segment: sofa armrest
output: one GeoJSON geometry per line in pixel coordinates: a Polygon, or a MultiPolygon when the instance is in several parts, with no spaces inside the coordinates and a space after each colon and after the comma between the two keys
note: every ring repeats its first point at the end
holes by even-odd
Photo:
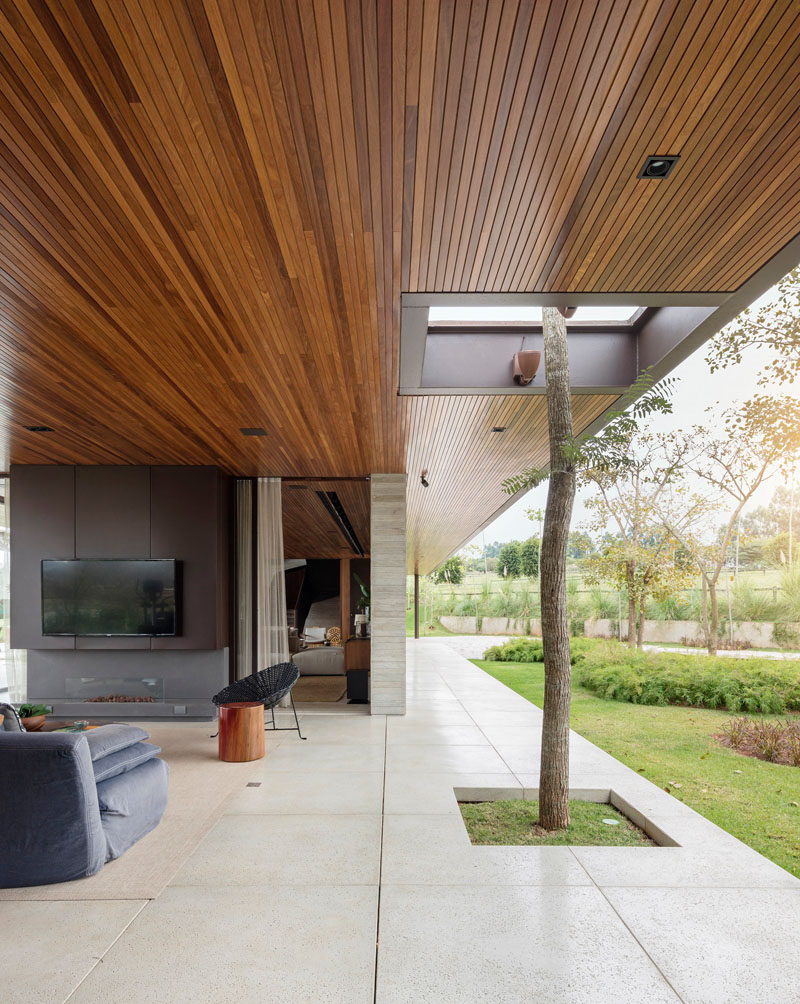
{"type": "Polygon", "coordinates": [[[0,733],[0,840],[0,889],[65,881],[93,874],[103,866],[106,858],[106,842],[102,828],[93,768],[85,735],[66,733],[0,733]]]}

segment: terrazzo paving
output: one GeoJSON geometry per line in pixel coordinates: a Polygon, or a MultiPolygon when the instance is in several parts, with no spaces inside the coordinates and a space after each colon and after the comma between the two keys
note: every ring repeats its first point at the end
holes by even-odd
{"type": "Polygon", "coordinates": [[[426,639],[408,644],[408,714],[402,718],[303,713],[304,742],[285,732],[270,743],[267,758],[252,765],[251,787],[242,786],[157,899],[146,901],[0,902],[1,951],[16,971],[41,974],[33,984],[12,972],[3,989],[12,1001],[161,1002],[450,1002],[713,1002],[758,1004],[800,999],[796,977],[795,933],[800,916],[800,882],[579,736],[573,736],[572,791],[623,806],[650,834],[673,845],[653,848],[472,847],[461,820],[456,798],[536,797],[541,713],[476,667],[442,639],[426,639]]]}

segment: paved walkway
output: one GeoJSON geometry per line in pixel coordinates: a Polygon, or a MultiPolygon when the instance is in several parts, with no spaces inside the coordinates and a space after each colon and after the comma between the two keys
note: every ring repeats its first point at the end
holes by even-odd
{"type": "MultiPolygon", "coordinates": [[[[455,797],[536,794],[541,716],[537,709],[474,666],[441,639],[409,642],[408,715],[402,718],[306,714],[307,743],[284,733],[253,770],[254,787],[243,787],[161,895],[127,914],[118,903],[96,903],[88,918],[103,918],[110,945],[76,972],[74,955],[62,958],[60,925],[70,924],[62,903],[33,903],[52,941],[50,979],[62,966],[70,1004],[113,1002],[431,1002],[636,1002],[765,1002],[798,1000],[796,957],[800,882],[575,734],[572,744],[572,790],[622,805],[658,839],[681,845],[649,848],[472,847],[462,823],[455,797]]],[[[3,956],[24,959],[25,930],[2,925],[3,956]]],[[[38,970],[31,971],[29,1000],[58,1000],[59,996],[37,996],[38,970]]]]}

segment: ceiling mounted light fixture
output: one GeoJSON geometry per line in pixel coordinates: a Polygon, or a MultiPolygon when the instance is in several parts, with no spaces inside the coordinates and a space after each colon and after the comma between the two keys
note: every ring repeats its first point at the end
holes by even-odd
{"type": "Polygon", "coordinates": [[[503,426],[494,426],[491,431],[494,433],[500,433],[505,432],[507,427],[503,426]]]}
{"type": "Polygon", "coordinates": [[[53,432],[55,430],[53,428],[48,426],[42,425],[25,425],[24,427],[27,431],[41,433],[49,432],[53,432]]]}
{"type": "Polygon", "coordinates": [[[678,160],[680,159],[678,155],[652,155],[647,158],[637,177],[641,179],[648,179],[663,180],[669,176],[678,160]]]}
{"type": "Polygon", "coordinates": [[[425,488],[429,487],[429,483],[427,479],[428,470],[424,469],[421,473],[420,477],[420,481],[421,485],[425,488]]]}
{"type": "Polygon", "coordinates": [[[267,436],[267,433],[265,429],[261,427],[248,427],[239,429],[241,433],[246,436],[259,437],[267,436]]]}

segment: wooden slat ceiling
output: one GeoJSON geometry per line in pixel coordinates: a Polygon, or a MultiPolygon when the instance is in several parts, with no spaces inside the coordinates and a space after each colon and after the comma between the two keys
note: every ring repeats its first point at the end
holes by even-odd
{"type": "MultiPolygon", "coordinates": [[[[5,0],[0,6],[0,463],[212,463],[241,474],[348,476],[406,469],[427,447],[426,404],[396,398],[400,291],[730,291],[749,277],[800,231],[800,12],[796,0],[412,0],[172,0],[5,0]],[[682,157],[668,182],[636,180],[646,154],[682,157]],[[240,427],[264,426],[266,438],[244,438],[240,427]],[[26,433],[25,424],[53,426],[54,433],[26,433]]],[[[480,464],[463,422],[442,440],[439,467],[459,479],[458,457],[480,464]]],[[[451,505],[488,518],[498,491],[488,481],[451,505]]],[[[438,517],[442,541],[419,552],[436,553],[457,542],[438,517]]],[[[543,447],[540,421],[525,444],[532,455],[543,447]]],[[[420,527],[419,498],[412,493],[410,523],[420,527]]],[[[538,416],[535,398],[513,406],[538,416]]],[[[486,403],[473,396],[474,415],[486,403]]]]}
{"type": "Polygon", "coordinates": [[[282,486],[282,506],[284,553],[285,558],[337,558],[358,556],[318,496],[318,492],[335,492],[365,554],[369,555],[370,537],[370,490],[368,481],[328,481],[284,482],[282,486]]]}
{"type": "MultiPolygon", "coordinates": [[[[501,481],[528,466],[545,466],[549,451],[541,430],[546,426],[546,401],[543,395],[535,397],[474,395],[457,397],[435,396],[413,398],[412,435],[408,461],[408,501],[407,568],[424,572],[436,567],[455,548],[468,541],[494,512],[510,502],[501,489],[501,481]],[[420,474],[427,469],[428,488],[421,486],[420,474]],[[493,427],[506,427],[503,433],[492,432],[493,427]]],[[[617,399],[611,395],[582,395],[573,397],[573,420],[576,431],[585,429],[617,399]]]]}

